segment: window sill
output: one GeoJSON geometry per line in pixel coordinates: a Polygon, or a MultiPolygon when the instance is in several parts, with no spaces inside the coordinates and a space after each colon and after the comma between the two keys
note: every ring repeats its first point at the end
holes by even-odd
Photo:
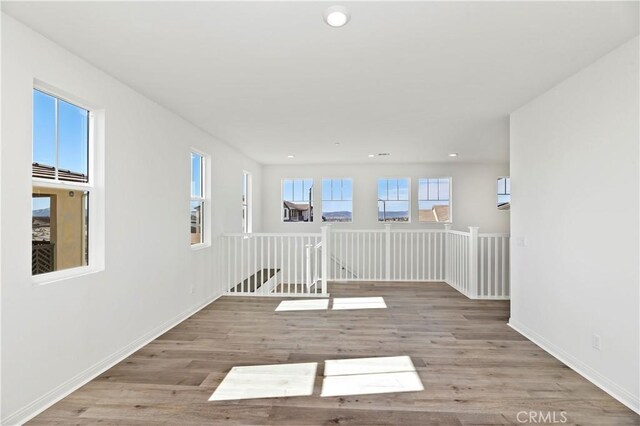
{"type": "Polygon", "coordinates": [[[193,244],[190,246],[192,251],[197,251],[209,248],[212,245],[209,243],[200,243],[196,244],[193,244]]]}
{"type": "Polygon", "coordinates": [[[84,266],[82,267],[73,268],[36,275],[32,277],[32,284],[40,286],[66,280],[74,279],[104,271],[104,267],[98,267],[84,266]]]}

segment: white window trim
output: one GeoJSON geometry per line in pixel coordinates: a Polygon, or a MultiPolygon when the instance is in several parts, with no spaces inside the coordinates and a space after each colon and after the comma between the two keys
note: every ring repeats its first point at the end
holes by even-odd
{"type": "Polygon", "coordinates": [[[189,154],[190,173],[189,184],[189,198],[190,196],[189,210],[191,201],[200,201],[203,203],[205,213],[202,219],[202,242],[194,244],[190,244],[191,249],[195,251],[205,249],[211,247],[211,214],[212,208],[210,200],[211,200],[211,190],[210,186],[211,178],[211,156],[208,154],[196,148],[191,147],[189,154]],[[202,157],[202,163],[201,168],[204,168],[204,174],[201,170],[202,188],[203,197],[193,197],[191,191],[191,178],[192,174],[191,165],[191,154],[196,154],[202,157]]]}
{"type": "Polygon", "coordinates": [[[282,178],[280,184],[281,195],[279,205],[279,210],[280,222],[286,224],[311,224],[315,222],[316,214],[315,210],[316,208],[315,203],[317,192],[317,190],[315,182],[315,178],[308,177],[310,178],[282,178]],[[314,209],[312,220],[307,222],[303,221],[293,222],[284,220],[283,213],[284,191],[283,185],[285,180],[300,180],[304,181],[307,180],[311,180],[313,189],[312,194],[312,199],[309,201],[314,203],[310,205],[314,209]]]}
{"type": "Polygon", "coordinates": [[[417,201],[418,223],[427,224],[453,224],[453,177],[449,176],[428,176],[418,178],[417,192],[416,197],[417,201]],[[420,201],[432,201],[430,200],[421,200],[419,192],[420,180],[424,179],[449,179],[449,220],[444,222],[436,222],[420,221],[419,218],[420,205],[420,201]]]}
{"type": "Polygon", "coordinates": [[[386,224],[390,223],[394,224],[408,224],[412,222],[412,209],[413,211],[412,202],[412,179],[409,177],[379,177],[376,181],[376,222],[382,224],[386,224]],[[378,190],[379,180],[389,180],[394,178],[395,180],[404,179],[408,180],[408,200],[386,200],[389,201],[407,201],[409,206],[408,211],[408,221],[404,222],[392,221],[388,221],[380,220],[378,216],[378,204],[380,201],[378,198],[378,190]]]}
{"type": "MultiPolygon", "coordinates": [[[[321,210],[321,223],[328,224],[351,224],[355,222],[354,200],[355,196],[355,191],[353,185],[354,179],[351,177],[325,177],[320,179],[321,186],[320,190],[321,198],[320,196],[321,210]],[[324,180],[351,180],[352,185],[352,189],[351,210],[351,221],[347,222],[322,221],[322,216],[324,213],[324,209],[323,188],[324,180]]],[[[326,200],[329,201],[350,201],[348,200],[326,200]]]]}
{"type": "MultiPolygon", "coordinates": [[[[105,116],[105,111],[96,107],[90,103],[70,95],[65,92],[38,80],[34,80],[32,88],[89,111],[88,148],[88,183],[60,181],[56,179],[32,178],[31,187],[36,186],[58,189],[89,192],[89,218],[88,265],[65,269],[31,276],[32,285],[44,285],[105,271],[104,192],[105,116]]],[[[31,146],[31,161],[29,165],[30,171],[33,158],[33,140],[31,146]]],[[[32,104],[32,123],[33,127],[33,102],[32,104]]],[[[33,96],[32,90],[29,96],[33,96]]]]}
{"type": "Polygon", "coordinates": [[[243,193],[246,192],[244,201],[242,205],[242,209],[246,212],[246,217],[242,219],[243,221],[242,225],[242,229],[243,233],[253,233],[253,178],[252,173],[246,170],[243,170],[243,187],[242,189],[243,193]]]}

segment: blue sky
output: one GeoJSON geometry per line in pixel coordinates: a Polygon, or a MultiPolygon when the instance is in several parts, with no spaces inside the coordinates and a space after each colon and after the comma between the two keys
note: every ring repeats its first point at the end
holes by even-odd
{"type": "Polygon", "coordinates": [[[32,200],[32,211],[39,210],[50,208],[50,198],[48,197],[33,197],[32,200]]]}
{"type": "MultiPolygon", "coordinates": [[[[80,173],[87,174],[88,146],[88,111],[58,99],[58,164],[58,168],[80,173]]],[[[33,162],[56,167],[55,160],[56,145],[55,141],[56,127],[56,98],[34,89],[33,94],[34,115],[33,120],[33,162]]]]}
{"type": "Polygon", "coordinates": [[[398,179],[378,179],[378,199],[387,201],[384,203],[382,202],[378,202],[378,208],[381,212],[385,207],[387,212],[405,212],[409,210],[409,179],[405,178],[398,179]]]}
{"type": "MultiPolygon", "coordinates": [[[[56,166],[56,104],[57,102],[58,161],[57,168],[84,174],[88,174],[88,111],[56,98],[34,89],[33,94],[33,162],[50,166],[56,166]]],[[[34,210],[48,208],[48,200],[44,198],[34,198],[33,205],[34,210]]]]}
{"type": "Polygon", "coordinates": [[[313,186],[313,179],[284,179],[283,182],[283,194],[284,200],[300,203],[304,203],[309,201],[309,191],[313,186]]]}
{"type": "Polygon", "coordinates": [[[191,153],[191,195],[195,197],[199,197],[203,195],[202,192],[202,178],[201,174],[202,172],[201,168],[202,164],[202,156],[191,153]]]}
{"type": "Polygon", "coordinates": [[[323,212],[330,212],[345,211],[352,212],[353,188],[353,184],[351,179],[322,179],[322,206],[323,212]]]}
{"type": "Polygon", "coordinates": [[[498,204],[502,204],[510,201],[510,178],[506,177],[507,178],[499,178],[497,182],[498,204]]]}

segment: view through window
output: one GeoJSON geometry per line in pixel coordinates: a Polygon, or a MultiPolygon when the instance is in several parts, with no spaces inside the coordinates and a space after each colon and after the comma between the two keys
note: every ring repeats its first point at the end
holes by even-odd
{"type": "Polygon", "coordinates": [[[385,178],[380,178],[378,181],[378,221],[385,222],[410,222],[410,178],[404,178],[393,179],[385,178]]]}
{"type": "Polygon", "coordinates": [[[511,196],[510,185],[510,177],[500,177],[497,181],[497,205],[499,209],[505,210],[510,208],[510,200],[511,196]]]}
{"type": "Polygon", "coordinates": [[[248,233],[252,232],[252,222],[251,199],[251,193],[252,177],[250,173],[244,171],[242,178],[242,225],[243,233],[248,233]]]}
{"type": "Polygon", "coordinates": [[[352,222],[353,218],[353,186],[352,179],[322,179],[322,222],[352,222]]]}
{"type": "Polygon", "coordinates": [[[34,89],[33,98],[32,224],[32,275],[89,265],[89,199],[92,188],[89,177],[89,127],[90,115],[89,111],[50,94],[34,89]]]}
{"type": "Polygon", "coordinates": [[[200,153],[191,152],[191,191],[190,214],[190,225],[191,245],[200,244],[204,243],[204,229],[205,201],[204,175],[205,171],[205,163],[204,158],[200,153]]]}
{"type": "Polygon", "coordinates": [[[418,197],[419,219],[420,222],[449,222],[451,217],[450,188],[450,178],[426,178],[424,179],[419,179],[418,197]]]}
{"type": "Polygon", "coordinates": [[[313,179],[295,178],[297,179],[283,179],[282,184],[282,218],[283,222],[313,222],[313,179]]]}

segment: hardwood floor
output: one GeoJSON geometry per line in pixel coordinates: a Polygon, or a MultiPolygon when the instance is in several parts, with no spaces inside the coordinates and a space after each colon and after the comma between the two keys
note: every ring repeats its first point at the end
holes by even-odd
{"type": "Polygon", "coordinates": [[[565,412],[567,424],[598,425],[639,424],[640,417],[507,326],[509,301],[471,301],[444,283],[352,283],[330,285],[331,296],[384,296],[388,309],[329,311],[274,312],[281,298],[223,297],[157,339],[32,420],[30,424],[204,424],[281,424],[302,425],[343,424],[378,425],[489,425],[518,423],[519,411],[553,413],[557,422],[565,412]],[[422,392],[320,398],[324,359],[329,359],[410,355],[425,387],[422,392]],[[319,362],[313,396],[233,401],[207,402],[213,391],[233,366],[286,363],[319,362]]]}

